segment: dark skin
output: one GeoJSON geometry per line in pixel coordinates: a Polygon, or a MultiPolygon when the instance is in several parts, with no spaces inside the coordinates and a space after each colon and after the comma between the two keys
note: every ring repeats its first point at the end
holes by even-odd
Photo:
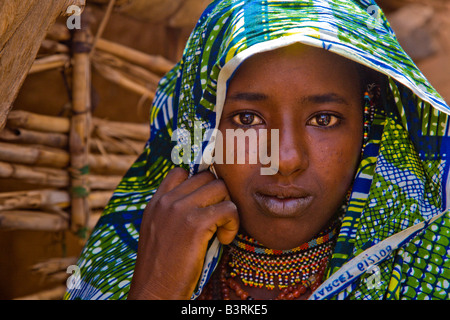
{"type": "MultiPolygon", "coordinates": [[[[141,228],[136,265],[128,299],[189,299],[200,276],[208,242],[216,234],[221,243],[229,244],[240,229],[268,247],[274,249],[292,249],[311,239],[328,224],[342,203],[351,184],[359,161],[362,139],[362,124],[361,87],[356,65],[345,59],[321,49],[298,45],[288,47],[255,55],[241,65],[231,81],[228,89],[219,129],[225,135],[225,129],[279,129],[279,164],[277,173],[273,175],[261,175],[261,164],[215,164],[218,180],[209,172],[203,172],[187,179],[188,175],[183,169],[177,168],[171,171],[165,179],[144,212],[141,228]]],[[[279,292],[243,287],[256,299],[273,299],[279,292]]],[[[246,153],[251,152],[251,147],[246,145],[246,153]]]]}

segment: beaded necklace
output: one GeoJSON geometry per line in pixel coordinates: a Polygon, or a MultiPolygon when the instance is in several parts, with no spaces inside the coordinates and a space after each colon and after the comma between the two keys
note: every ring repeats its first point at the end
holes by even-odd
{"type": "Polygon", "coordinates": [[[230,291],[234,292],[240,299],[253,299],[248,292],[244,290],[237,280],[238,277],[245,286],[264,288],[271,290],[278,288],[281,292],[275,299],[285,299],[290,300],[298,298],[306,293],[308,289],[314,290],[320,285],[334,247],[335,237],[340,227],[339,219],[334,224],[322,232],[314,239],[296,248],[288,250],[275,250],[266,248],[253,238],[239,234],[226,250],[219,267],[218,281],[212,281],[203,294],[199,299],[212,299],[214,287],[219,287],[221,298],[225,300],[230,299],[230,291]]]}
{"type": "Polygon", "coordinates": [[[317,273],[320,267],[321,262],[332,253],[333,243],[332,239],[337,230],[333,229],[296,248],[289,250],[275,250],[266,248],[252,238],[239,234],[231,244],[229,253],[231,257],[229,264],[231,268],[231,277],[239,276],[244,285],[254,287],[265,288],[271,290],[275,289],[275,280],[277,280],[278,289],[282,289],[305,281],[310,278],[313,273],[317,273]]]}

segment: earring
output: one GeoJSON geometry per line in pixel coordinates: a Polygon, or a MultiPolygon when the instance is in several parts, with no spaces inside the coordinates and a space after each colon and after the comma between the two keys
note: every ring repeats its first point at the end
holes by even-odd
{"type": "Polygon", "coordinates": [[[210,172],[212,172],[216,178],[217,180],[218,178],[218,176],[216,172],[213,164],[212,163],[209,167],[210,172]]]}

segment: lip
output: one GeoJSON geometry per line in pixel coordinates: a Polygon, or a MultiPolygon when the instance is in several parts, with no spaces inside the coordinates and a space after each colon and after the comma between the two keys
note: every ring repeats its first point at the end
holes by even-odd
{"type": "Polygon", "coordinates": [[[254,198],[261,208],[263,208],[265,212],[272,216],[288,218],[289,217],[295,217],[299,215],[309,206],[313,199],[313,196],[311,195],[302,188],[294,187],[267,186],[264,190],[260,190],[254,193],[254,198]]]}

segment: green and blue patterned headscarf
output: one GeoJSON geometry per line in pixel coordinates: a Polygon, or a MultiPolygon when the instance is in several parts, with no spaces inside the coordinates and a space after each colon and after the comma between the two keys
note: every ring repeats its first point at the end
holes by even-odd
{"type": "MultiPolygon", "coordinates": [[[[81,254],[79,262],[81,281],[68,290],[66,299],[125,299],[129,290],[135,262],[142,212],[168,171],[175,166],[170,157],[175,142],[171,138],[176,128],[190,131],[194,142],[194,131],[218,128],[228,81],[242,62],[251,55],[296,43],[322,48],[382,73],[386,84],[377,107],[368,142],[356,175],[353,188],[332,259],[328,279],[313,295],[311,299],[450,299],[450,220],[449,205],[450,109],[399,45],[384,15],[372,0],[304,0],[300,1],[262,0],[222,0],[212,2],[200,18],[189,39],[181,60],[160,82],[150,115],[150,138],[143,152],[119,184],[81,254]]],[[[194,298],[198,296],[220,259],[222,247],[216,240],[211,242],[194,298]]],[[[186,167],[192,175],[207,168],[195,156],[186,167]]],[[[192,144],[192,154],[197,155],[208,146],[206,140],[192,144]]]]}

